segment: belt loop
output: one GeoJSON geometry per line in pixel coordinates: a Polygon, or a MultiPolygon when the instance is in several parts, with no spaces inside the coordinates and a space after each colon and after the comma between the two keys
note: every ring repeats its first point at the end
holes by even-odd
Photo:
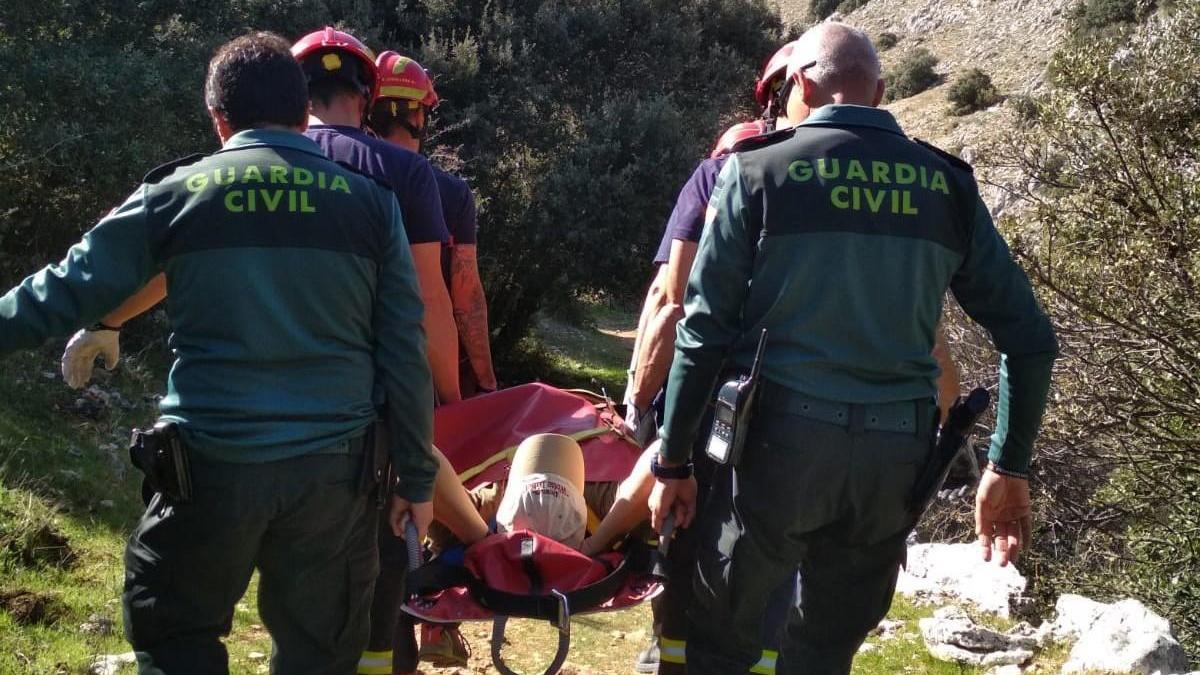
{"type": "Polygon", "coordinates": [[[848,405],[848,430],[851,435],[860,435],[864,433],[865,429],[865,405],[857,403],[853,403],[848,405]]]}

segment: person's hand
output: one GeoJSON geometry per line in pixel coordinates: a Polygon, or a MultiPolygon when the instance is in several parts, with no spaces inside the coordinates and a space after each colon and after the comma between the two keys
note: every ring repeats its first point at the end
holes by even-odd
{"type": "Polygon", "coordinates": [[[65,381],[73,389],[82,388],[91,379],[96,357],[102,356],[105,369],[111,371],[117,366],[120,357],[119,330],[100,330],[94,331],[85,329],[77,332],[68,342],[63,354],[61,362],[62,373],[65,381]]]}
{"type": "Polygon", "coordinates": [[[591,557],[598,555],[601,551],[596,550],[597,548],[597,541],[595,537],[586,537],[581,544],[579,550],[585,555],[591,557]]]}
{"type": "Polygon", "coordinates": [[[691,524],[696,512],[697,484],[694,476],[684,479],[657,479],[649,499],[652,526],[655,532],[661,533],[667,514],[673,512],[675,517],[675,527],[686,528],[691,524]]]}
{"type": "Polygon", "coordinates": [[[407,500],[398,496],[393,496],[389,516],[389,520],[393,533],[397,537],[402,538],[406,536],[405,528],[407,522],[411,518],[417,529],[419,539],[424,540],[428,532],[429,527],[433,520],[433,506],[431,501],[411,503],[407,500]]]}
{"type": "Polygon", "coordinates": [[[1032,536],[1032,515],[1029,485],[1026,479],[1003,475],[989,469],[983,473],[976,495],[976,529],[985,562],[991,560],[993,546],[999,552],[999,566],[1005,566],[1011,561],[1015,562],[1022,551],[1030,548],[1032,536]]]}

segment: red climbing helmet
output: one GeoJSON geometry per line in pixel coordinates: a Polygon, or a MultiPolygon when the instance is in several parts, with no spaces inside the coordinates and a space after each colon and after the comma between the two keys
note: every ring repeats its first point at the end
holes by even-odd
{"type": "Polygon", "coordinates": [[[755,86],[755,98],[761,110],[765,111],[775,98],[784,82],[790,57],[798,41],[793,41],[782,46],[768,61],[760,78],[755,86]]]}
{"type": "Polygon", "coordinates": [[[304,36],[292,46],[291,52],[301,65],[310,84],[315,81],[327,77],[337,77],[345,79],[362,89],[369,101],[376,95],[377,77],[374,53],[362,42],[350,34],[328,26],[304,36]]]}
{"type": "Polygon", "coordinates": [[[766,122],[762,120],[754,120],[754,121],[735,124],[723,133],[719,139],[710,156],[714,159],[722,155],[732,152],[738,144],[745,140],[765,134],[768,130],[766,122]]]}
{"type": "Polygon", "coordinates": [[[379,80],[378,98],[407,100],[409,109],[414,109],[418,106],[435,107],[439,101],[433,82],[426,70],[416,61],[392,51],[385,51],[379,55],[375,62],[379,80]]]}

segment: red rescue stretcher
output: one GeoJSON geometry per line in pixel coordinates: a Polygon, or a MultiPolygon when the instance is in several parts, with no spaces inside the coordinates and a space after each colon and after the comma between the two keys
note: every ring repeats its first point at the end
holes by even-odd
{"type": "MultiPolygon", "coordinates": [[[[558,649],[545,675],[559,672],[570,646],[570,620],[573,615],[623,609],[651,599],[662,592],[662,577],[655,573],[657,554],[643,541],[630,537],[615,551],[592,559],[569,547],[530,531],[491,535],[467,549],[464,564],[450,565],[434,560],[410,571],[408,583],[409,598],[402,609],[422,622],[436,623],[492,620],[491,655],[495,668],[504,675],[516,675],[502,660],[501,651],[508,617],[546,619],[558,629],[558,649]]],[[[639,446],[621,432],[621,421],[611,402],[590,392],[561,390],[539,383],[518,386],[438,408],[435,414],[435,444],[445,454],[468,488],[506,479],[515,450],[522,440],[537,433],[559,433],[574,438],[583,448],[586,482],[620,481],[631,473],[641,453],[639,446]]],[[[410,533],[410,561],[421,561],[415,536],[410,533]]]]}

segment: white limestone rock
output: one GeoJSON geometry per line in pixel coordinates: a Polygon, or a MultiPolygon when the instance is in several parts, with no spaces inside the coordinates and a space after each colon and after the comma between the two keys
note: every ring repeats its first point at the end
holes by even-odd
{"type": "Polygon", "coordinates": [[[131,666],[136,664],[136,656],[132,651],[127,653],[111,655],[101,655],[94,658],[87,671],[89,675],[116,675],[124,670],[131,673],[133,669],[126,669],[125,666],[131,666]]]}
{"type": "Polygon", "coordinates": [[[932,618],[920,619],[920,628],[927,650],[937,659],[987,668],[1023,664],[1031,659],[1038,644],[1035,638],[1018,634],[1006,634],[977,624],[960,608],[952,606],[938,609],[932,618]]]}
{"type": "Polygon", "coordinates": [[[1025,601],[1026,579],[1011,565],[1001,568],[995,561],[985,562],[981,559],[979,546],[975,544],[918,544],[908,548],[908,561],[906,569],[902,570],[897,583],[897,592],[914,598],[941,601],[966,600],[987,612],[1009,619],[1025,601]]]}
{"type": "Polygon", "coordinates": [[[1067,633],[1090,621],[1090,625],[1078,632],[1080,636],[1062,669],[1061,673],[1110,672],[1137,675],[1163,675],[1188,671],[1190,666],[1184,650],[1171,633],[1169,621],[1149,610],[1138,600],[1128,599],[1106,605],[1098,603],[1088,604],[1073,598],[1064,603],[1061,598],[1058,604],[1066,607],[1068,611],[1060,615],[1056,623],[1058,633],[1067,633]],[[1095,605],[1099,605],[1102,610],[1097,617],[1095,605]]]}

